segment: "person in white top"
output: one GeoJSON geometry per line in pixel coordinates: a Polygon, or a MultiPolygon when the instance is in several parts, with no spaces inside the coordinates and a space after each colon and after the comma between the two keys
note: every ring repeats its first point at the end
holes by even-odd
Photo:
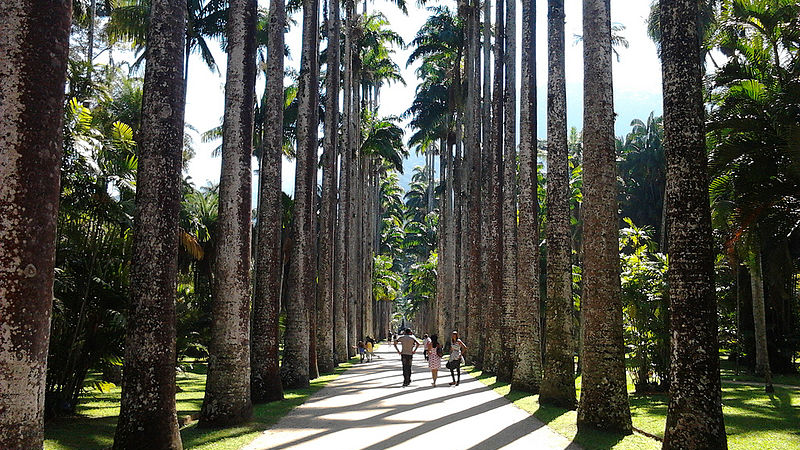
{"type": "Polygon", "coordinates": [[[453,381],[449,384],[458,386],[460,382],[460,367],[463,354],[467,349],[466,345],[459,339],[457,331],[453,331],[451,335],[451,351],[450,358],[447,365],[451,372],[451,376],[453,381]],[[457,378],[455,377],[457,372],[457,378]]]}

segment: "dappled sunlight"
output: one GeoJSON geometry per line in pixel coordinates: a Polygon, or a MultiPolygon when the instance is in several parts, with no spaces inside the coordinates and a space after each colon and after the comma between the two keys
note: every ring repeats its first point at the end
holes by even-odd
{"type": "Polygon", "coordinates": [[[379,358],[370,363],[358,364],[303,405],[297,408],[249,445],[245,450],[300,448],[338,448],[346,441],[349,448],[376,450],[404,447],[431,448],[453,448],[453,439],[458,438],[458,448],[493,449],[505,447],[556,449],[572,448],[567,440],[546,427],[537,419],[533,418],[464,372],[459,386],[450,386],[449,371],[441,369],[437,387],[431,386],[430,371],[421,355],[415,355],[411,386],[403,388],[400,361],[395,354],[384,349],[379,358]]]}

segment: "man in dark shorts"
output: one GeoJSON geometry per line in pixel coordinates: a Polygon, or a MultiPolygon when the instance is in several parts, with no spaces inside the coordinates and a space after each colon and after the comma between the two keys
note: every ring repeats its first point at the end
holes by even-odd
{"type": "Polygon", "coordinates": [[[411,381],[411,367],[413,354],[415,353],[420,344],[413,335],[410,328],[406,328],[401,336],[394,341],[394,349],[401,355],[403,375],[404,379],[403,384],[404,387],[409,385],[411,381]],[[402,346],[398,350],[398,342],[402,346]]]}

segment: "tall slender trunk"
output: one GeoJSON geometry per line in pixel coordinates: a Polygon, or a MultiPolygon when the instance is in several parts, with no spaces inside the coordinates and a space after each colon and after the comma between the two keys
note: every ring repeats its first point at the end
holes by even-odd
{"type": "Polygon", "coordinates": [[[489,332],[487,325],[486,318],[491,316],[491,285],[489,281],[489,222],[491,214],[491,202],[489,194],[491,190],[491,155],[492,149],[491,136],[492,132],[491,109],[491,25],[490,6],[491,0],[483,0],[483,4],[482,79],[482,91],[479,110],[480,117],[481,149],[480,166],[480,207],[481,211],[480,226],[480,295],[482,300],[479,316],[476,311],[476,317],[481,318],[478,326],[479,334],[477,341],[472,342],[473,350],[469,353],[475,357],[474,363],[476,367],[483,369],[486,351],[486,344],[489,332]]]}
{"type": "Polygon", "coordinates": [[[181,195],[181,172],[185,97],[183,78],[185,3],[181,0],[152,0],[147,40],[147,53],[143,94],[141,134],[138,149],[139,158],[130,287],[129,292],[130,312],[128,316],[120,412],[114,443],[114,450],[141,448],[141,442],[148,442],[149,447],[163,449],[182,449],[175,404],[175,365],[176,355],[175,300],[177,285],[178,224],[181,195]]]}
{"type": "Polygon", "coordinates": [[[504,119],[503,137],[502,202],[502,307],[501,328],[504,337],[500,363],[497,371],[498,379],[511,382],[515,359],[517,338],[516,333],[518,316],[517,305],[517,197],[516,106],[516,0],[506,1],[505,44],[504,62],[505,66],[504,119]]]}
{"type": "Polygon", "coordinates": [[[303,30],[301,64],[298,92],[297,147],[294,212],[292,224],[294,240],[290,260],[285,339],[285,346],[281,375],[285,386],[293,388],[308,387],[310,375],[310,305],[313,294],[314,276],[312,258],[315,232],[312,228],[314,208],[317,150],[317,119],[318,77],[317,66],[318,48],[317,44],[319,0],[303,0],[303,30]]]}
{"type": "Polygon", "coordinates": [[[703,448],[727,449],[727,442],[722,411],[719,366],[717,313],[714,277],[714,255],[708,191],[707,160],[704,129],[705,115],[702,88],[703,71],[699,37],[697,31],[698,2],[691,0],[660,0],[660,11],[662,38],[662,57],[666,170],[667,240],[670,249],[669,278],[671,348],[670,394],[663,449],[703,448]]]}
{"type": "Polygon", "coordinates": [[[0,227],[0,344],[0,448],[19,449],[43,448],[44,403],[53,291],[56,236],[62,154],[64,94],[68,56],[71,2],[45,2],[29,0],[14,0],[0,3],[0,68],[0,215],[4,224],[0,227]]]}
{"type": "Polygon", "coordinates": [[[542,378],[541,320],[540,314],[538,250],[539,244],[537,152],[537,141],[536,50],[536,0],[522,0],[522,36],[520,114],[519,191],[519,215],[517,256],[518,272],[517,297],[516,358],[512,382],[512,388],[538,393],[542,378]]]}
{"type": "Polygon", "coordinates": [[[752,233],[754,243],[752,253],[749,258],[750,273],[751,279],[752,304],[754,323],[756,359],[755,370],[758,375],[764,376],[766,384],[765,389],[767,393],[774,392],[772,381],[767,342],[765,308],[764,283],[762,265],[762,259],[759,230],[756,228],[752,233]]]}
{"type": "Polygon", "coordinates": [[[467,77],[466,113],[466,170],[468,170],[466,200],[467,217],[465,246],[466,262],[465,267],[466,277],[466,325],[465,336],[473,349],[469,355],[471,362],[475,360],[474,355],[478,355],[480,337],[481,297],[480,290],[481,280],[480,267],[481,250],[480,252],[481,200],[481,176],[480,117],[478,112],[480,93],[479,13],[480,13],[478,1],[473,1],[468,6],[466,39],[467,43],[467,54],[465,66],[467,77]]]}
{"type": "Polygon", "coordinates": [[[350,153],[349,178],[350,182],[349,186],[348,255],[348,291],[349,349],[350,355],[355,355],[354,347],[359,338],[358,318],[359,296],[361,290],[360,279],[360,236],[358,230],[360,226],[359,214],[360,196],[360,168],[361,160],[360,143],[361,139],[360,124],[361,105],[360,100],[360,77],[358,67],[357,40],[355,35],[358,19],[356,15],[354,1],[348,0],[348,12],[350,41],[347,46],[350,57],[350,94],[351,98],[348,126],[348,149],[350,153]]]}
{"type": "Polygon", "coordinates": [[[490,191],[487,196],[491,198],[488,212],[490,217],[488,224],[488,264],[490,291],[489,297],[490,307],[487,316],[486,331],[487,335],[484,359],[484,368],[490,372],[496,372],[499,368],[503,342],[501,338],[501,316],[503,308],[503,268],[501,262],[502,251],[501,218],[503,213],[502,194],[502,182],[504,103],[504,8],[504,0],[497,0],[495,10],[495,35],[494,58],[493,95],[492,101],[491,164],[490,191]]]}
{"type": "Polygon", "coordinates": [[[571,264],[570,199],[568,150],[567,137],[565,69],[565,23],[564,0],[548,0],[548,56],[547,147],[548,164],[547,177],[546,233],[547,251],[545,358],[544,373],[540,394],[540,403],[572,409],[576,408],[573,325],[572,275],[571,264]]]}
{"type": "Polygon", "coordinates": [[[444,335],[446,305],[445,300],[446,270],[444,270],[445,256],[446,216],[446,191],[445,187],[446,173],[446,163],[447,159],[445,155],[446,148],[445,137],[439,138],[439,188],[441,193],[438,204],[439,216],[439,221],[437,229],[437,257],[436,302],[431,310],[433,314],[433,322],[432,329],[440,336],[444,335]]]}
{"type": "Polygon", "coordinates": [[[618,230],[612,75],[610,13],[610,0],[583,0],[584,60],[584,174],[583,183],[584,203],[583,254],[584,260],[582,302],[582,311],[584,323],[584,346],[582,354],[582,378],[581,399],[578,409],[578,426],[630,433],[632,428],[626,381],[621,298],[620,293],[618,230]]]}
{"type": "Polygon", "coordinates": [[[253,115],[256,69],[255,62],[256,44],[255,39],[257,7],[257,0],[230,0],[227,28],[228,58],[225,91],[225,109],[219,203],[219,216],[217,226],[218,243],[215,258],[215,287],[212,302],[213,318],[206,389],[198,426],[202,427],[232,425],[248,420],[252,415],[250,359],[250,312],[251,182],[253,115]]]}
{"type": "Polygon", "coordinates": [[[464,163],[463,150],[463,113],[459,112],[456,122],[457,134],[453,169],[453,226],[449,229],[452,231],[453,259],[453,285],[452,328],[462,333],[464,316],[463,312],[464,302],[464,287],[463,283],[465,274],[463,268],[464,255],[463,236],[464,227],[463,188],[463,167],[464,163]]]}
{"type": "Polygon", "coordinates": [[[264,124],[264,141],[259,174],[259,201],[257,227],[257,242],[251,336],[251,391],[253,401],[258,403],[284,399],[279,367],[279,320],[283,274],[283,263],[281,255],[281,233],[283,210],[281,198],[281,167],[282,163],[284,95],[283,81],[284,63],[284,35],[286,19],[284,0],[271,0],[270,5],[268,32],[269,45],[267,63],[264,124]]]}
{"type": "Polygon", "coordinates": [[[336,197],[338,146],[340,63],[339,59],[340,35],[339,0],[334,0],[329,3],[330,7],[330,16],[326,22],[328,39],[327,58],[325,122],[322,185],[322,205],[320,209],[320,232],[319,267],[317,315],[317,342],[318,364],[320,372],[325,373],[332,372],[335,366],[334,347],[334,328],[333,305],[335,296],[333,267],[335,251],[335,225],[337,210],[336,197]]]}

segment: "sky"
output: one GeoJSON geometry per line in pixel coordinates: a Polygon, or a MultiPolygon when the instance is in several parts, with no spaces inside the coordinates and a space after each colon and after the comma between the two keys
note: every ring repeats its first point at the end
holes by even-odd
{"type": "MultiPolygon", "coordinates": [[[[650,0],[611,0],[612,22],[623,24],[627,28],[621,33],[630,42],[630,48],[619,48],[620,60],[614,60],[613,70],[615,111],[617,115],[615,126],[615,135],[624,136],[629,130],[632,119],[644,119],[653,111],[659,116],[662,110],[661,89],[661,69],[655,46],[646,33],[650,0]]],[[[224,106],[225,54],[215,45],[213,49],[220,73],[213,73],[204,64],[198,55],[191,55],[187,96],[186,121],[201,133],[221,124],[224,106]]],[[[576,42],[575,35],[582,35],[582,0],[566,0],[566,63],[568,126],[582,129],[583,68],[582,45],[576,42]]],[[[396,49],[396,59],[407,85],[395,84],[381,89],[380,115],[400,115],[410,106],[418,81],[415,74],[416,64],[407,68],[405,64],[411,49],[396,49]]],[[[539,1],[537,11],[537,57],[538,139],[546,139],[547,25],[547,1],[539,1]]],[[[368,5],[369,11],[382,11],[394,29],[409,43],[430,13],[423,7],[418,7],[414,0],[408,0],[409,15],[405,16],[393,5],[385,0],[373,0],[368,5]]],[[[212,157],[211,152],[219,143],[201,143],[197,134],[195,140],[196,156],[190,163],[188,173],[198,187],[219,181],[221,159],[212,157]]],[[[299,12],[294,18],[297,23],[285,36],[291,55],[286,67],[299,68],[301,33],[301,18],[299,12]]],[[[294,164],[284,159],[282,190],[292,194],[294,182],[294,164]]],[[[412,157],[406,162],[401,184],[407,184],[414,165],[422,165],[423,159],[415,158],[412,150],[412,157]]],[[[518,20],[517,24],[518,42],[521,42],[521,4],[517,3],[518,20]]],[[[455,0],[428,4],[446,5],[455,10],[455,0]]],[[[263,89],[263,79],[257,82],[259,97],[263,89]]],[[[259,0],[259,7],[268,8],[268,0],[259,0]]],[[[257,177],[253,177],[253,187],[257,188],[257,177]]]]}

